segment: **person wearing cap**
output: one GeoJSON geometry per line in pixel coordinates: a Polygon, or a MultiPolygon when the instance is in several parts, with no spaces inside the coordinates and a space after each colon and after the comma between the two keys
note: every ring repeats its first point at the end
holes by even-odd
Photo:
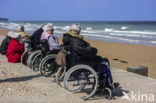
{"type": "Polygon", "coordinates": [[[63,35],[63,40],[62,38],[63,45],[66,50],[71,52],[70,55],[69,60],[71,61],[69,61],[72,66],[72,62],[74,61],[72,61],[75,56],[77,56],[87,58],[91,58],[95,57],[97,53],[97,49],[93,47],[91,47],[91,45],[87,42],[84,40],[82,35],[80,35],[81,29],[80,25],[78,24],[75,24],[71,25],[69,30],[64,34],[63,35]]]}
{"type": "Polygon", "coordinates": [[[24,52],[24,43],[20,43],[20,35],[22,34],[15,32],[17,33],[12,33],[11,36],[12,38],[8,46],[8,47],[7,51],[6,56],[8,60],[8,62],[12,63],[16,63],[20,62],[22,53],[24,52]]]}
{"type": "Polygon", "coordinates": [[[50,51],[51,50],[59,50],[60,48],[57,36],[54,34],[54,30],[52,24],[46,24],[48,25],[44,26],[44,31],[41,36],[41,40],[46,39],[48,42],[50,51]]]}
{"type": "Polygon", "coordinates": [[[21,42],[23,42],[24,43],[27,39],[28,41],[28,37],[31,37],[31,35],[23,31],[25,30],[23,25],[19,25],[18,28],[17,33],[20,33],[21,39],[22,37],[21,42]]]}

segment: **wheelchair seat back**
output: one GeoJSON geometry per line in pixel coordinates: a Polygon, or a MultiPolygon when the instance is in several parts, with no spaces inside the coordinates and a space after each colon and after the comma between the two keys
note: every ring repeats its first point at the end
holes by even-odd
{"type": "Polygon", "coordinates": [[[49,44],[47,40],[45,39],[44,39],[40,41],[40,45],[42,56],[45,56],[51,54],[57,54],[60,50],[59,49],[55,50],[54,48],[54,50],[50,50],[49,48],[49,44]]]}
{"type": "Polygon", "coordinates": [[[45,39],[44,39],[40,41],[40,45],[42,53],[43,54],[45,54],[50,51],[48,41],[45,39]]]}
{"type": "Polygon", "coordinates": [[[68,51],[69,53],[68,52],[66,58],[67,64],[67,68],[71,68],[71,67],[79,64],[83,64],[87,65],[91,67],[98,73],[103,71],[103,68],[110,68],[109,65],[109,60],[106,58],[102,58],[99,56],[94,57],[92,58],[88,58],[76,55],[76,56],[71,53],[73,52],[68,51]]]}
{"type": "Polygon", "coordinates": [[[76,65],[81,64],[90,65],[88,66],[94,67],[95,65],[95,63],[92,58],[88,58],[76,55],[72,54],[72,52],[68,51],[67,52],[66,60],[67,62],[67,68],[70,68],[76,65]]]}
{"type": "Polygon", "coordinates": [[[26,49],[32,49],[32,44],[30,38],[31,37],[20,37],[20,40],[23,44],[24,42],[25,48],[26,49]],[[26,38],[23,42],[22,39],[24,38],[26,38]]]}

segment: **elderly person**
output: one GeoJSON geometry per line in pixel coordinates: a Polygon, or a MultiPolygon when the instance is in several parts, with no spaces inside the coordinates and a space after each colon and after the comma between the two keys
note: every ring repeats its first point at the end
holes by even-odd
{"type": "Polygon", "coordinates": [[[24,52],[24,43],[20,43],[19,39],[20,41],[20,35],[22,34],[18,33],[13,33],[12,36],[12,38],[8,46],[8,47],[7,51],[6,56],[8,60],[8,62],[12,63],[16,63],[20,62],[22,53],[24,52]]]}
{"type": "Polygon", "coordinates": [[[70,30],[66,31],[68,32],[64,34],[63,37],[63,44],[66,50],[70,51],[74,53],[74,55],[79,56],[85,57],[87,58],[91,58],[95,56],[96,56],[97,52],[97,49],[93,47],[91,47],[89,43],[87,43],[84,39],[83,41],[83,37],[84,36],[80,35],[81,29],[79,24],[73,24],[72,26],[71,24],[70,30]]]}
{"type": "MultiPolygon", "coordinates": [[[[105,65],[102,63],[107,62],[107,65],[111,65],[109,64],[109,60],[106,58],[102,58],[101,56],[97,56],[97,49],[93,47],[91,47],[91,45],[87,42],[84,40],[83,41],[83,36],[80,35],[81,29],[80,25],[78,24],[73,24],[72,26],[71,24],[70,30],[69,30],[64,34],[63,35],[63,44],[65,49],[69,51],[70,51],[70,55],[67,57],[69,61],[68,60],[69,64],[69,68],[70,67],[72,66],[75,65],[73,61],[75,56],[79,58],[79,57],[81,58],[78,62],[82,63],[80,62],[82,61],[84,63],[88,62],[88,60],[92,60],[92,63],[95,63],[96,67],[95,65],[94,69],[99,68],[99,70],[95,70],[100,72],[99,75],[99,80],[102,80],[103,78],[102,73],[103,75],[102,71],[105,66],[105,65]],[[100,68],[98,67],[99,65],[100,67],[100,68]]],[[[100,84],[99,86],[99,90],[100,92],[102,88],[103,90],[103,84],[100,84]]],[[[116,83],[113,85],[116,87],[120,84],[116,83]]]]}
{"type": "Polygon", "coordinates": [[[42,24],[40,28],[38,29],[32,34],[31,39],[32,43],[31,41],[32,45],[32,47],[35,51],[36,50],[40,48],[40,44],[39,46],[40,42],[41,35],[44,31],[44,28],[45,24],[42,24]]]}
{"type": "Polygon", "coordinates": [[[19,25],[18,28],[17,33],[20,33],[21,39],[22,37],[21,42],[24,42],[29,39],[26,37],[31,37],[31,35],[25,32],[24,31],[24,26],[23,25],[19,25]]]}
{"type": "Polygon", "coordinates": [[[49,45],[49,49],[52,50],[59,50],[60,48],[59,44],[58,39],[54,33],[53,34],[54,30],[52,24],[47,24],[44,28],[45,32],[43,32],[41,36],[41,40],[46,39],[48,41],[49,45]]]}
{"type": "Polygon", "coordinates": [[[80,36],[81,28],[79,24],[73,24],[72,26],[71,24],[70,30],[69,30],[64,34],[63,35],[63,42],[62,40],[64,48],[68,51],[70,51],[70,55],[69,55],[66,57],[70,59],[67,59],[70,65],[69,65],[70,67],[74,65],[73,59],[75,56],[80,57],[86,58],[87,59],[95,57],[97,53],[97,49],[93,47],[91,47],[89,43],[84,40],[83,41],[83,37],[81,34],[80,36]]]}

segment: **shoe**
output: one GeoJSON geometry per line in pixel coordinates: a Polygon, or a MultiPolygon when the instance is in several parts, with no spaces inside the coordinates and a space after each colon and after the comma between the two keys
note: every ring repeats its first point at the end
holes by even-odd
{"type": "Polygon", "coordinates": [[[119,87],[120,84],[117,82],[115,83],[114,84],[115,89],[116,88],[119,87]]]}

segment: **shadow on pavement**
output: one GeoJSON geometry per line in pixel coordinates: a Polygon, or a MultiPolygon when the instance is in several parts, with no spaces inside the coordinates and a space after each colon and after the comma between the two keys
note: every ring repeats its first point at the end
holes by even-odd
{"type": "Polygon", "coordinates": [[[38,74],[36,75],[27,76],[19,77],[8,78],[6,79],[0,80],[0,83],[5,82],[17,82],[30,80],[34,78],[41,77],[41,74],[38,74]]]}

